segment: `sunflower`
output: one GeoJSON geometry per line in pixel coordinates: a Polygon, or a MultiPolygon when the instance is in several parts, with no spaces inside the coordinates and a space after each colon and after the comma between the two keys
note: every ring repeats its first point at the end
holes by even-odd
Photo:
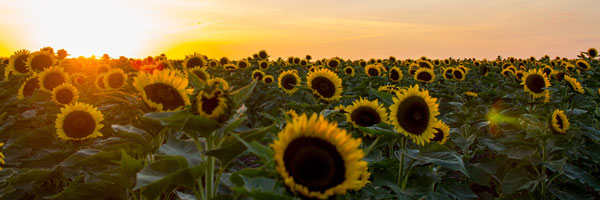
{"type": "Polygon", "coordinates": [[[309,63],[308,62],[306,59],[302,59],[299,64],[304,67],[308,66],[309,63]]]}
{"type": "Polygon", "coordinates": [[[299,117],[295,118],[278,133],[278,139],[271,144],[275,154],[276,170],[283,179],[285,184],[292,193],[297,193],[309,198],[325,199],[335,194],[344,194],[349,190],[359,189],[366,184],[367,179],[364,175],[367,169],[367,162],[363,161],[364,153],[359,147],[361,140],[353,138],[345,130],[337,128],[337,124],[328,122],[323,116],[313,115],[309,117],[303,114],[299,117]]]}
{"type": "MultiPolygon", "coordinates": [[[[187,73],[192,73],[197,76],[199,80],[204,83],[209,79],[212,77],[210,75],[207,71],[206,73],[206,68],[202,67],[192,67],[194,68],[189,68],[187,73]]],[[[189,74],[188,75],[189,77],[189,74]]]]}
{"type": "Polygon", "coordinates": [[[365,60],[361,60],[358,62],[359,66],[364,67],[362,68],[366,67],[367,63],[365,60]]]}
{"type": "Polygon", "coordinates": [[[251,66],[249,62],[247,60],[243,59],[237,62],[237,67],[241,69],[243,69],[247,68],[251,66]]]}
{"type": "Polygon", "coordinates": [[[82,103],[74,103],[76,104],[67,105],[59,110],[62,112],[59,114],[55,123],[56,132],[59,138],[65,140],[82,140],[94,138],[102,136],[102,134],[98,131],[105,125],[100,124],[103,119],[103,114],[96,108],[91,105],[86,104],[82,103]]]}
{"type": "Polygon", "coordinates": [[[590,65],[587,61],[583,60],[577,60],[576,63],[577,68],[581,70],[585,71],[589,70],[591,66],[590,65]]]}
{"type": "Polygon", "coordinates": [[[436,76],[433,70],[428,68],[420,68],[415,72],[414,79],[422,83],[432,83],[435,79],[436,76]]]}
{"type": "Polygon", "coordinates": [[[217,120],[227,113],[228,109],[228,105],[229,101],[224,91],[220,89],[215,89],[211,92],[205,91],[201,91],[197,94],[196,99],[196,106],[198,114],[201,116],[217,120]]]}
{"type": "Polygon", "coordinates": [[[278,87],[283,90],[286,94],[290,95],[294,93],[298,90],[298,86],[300,86],[301,81],[295,70],[288,70],[281,73],[278,78],[278,87]]]}
{"type": "Polygon", "coordinates": [[[353,67],[349,66],[348,66],[344,68],[344,73],[345,75],[350,77],[354,77],[355,73],[355,71],[353,67]]]}
{"type": "Polygon", "coordinates": [[[265,50],[260,50],[258,53],[258,59],[259,57],[262,61],[263,60],[267,59],[269,55],[268,54],[265,50]]]}
{"type": "Polygon", "coordinates": [[[206,66],[207,63],[205,59],[204,60],[204,56],[198,53],[193,53],[195,54],[187,55],[183,63],[184,70],[190,69],[196,67],[202,67],[206,66]]]}
{"type": "Polygon", "coordinates": [[[575,91],[581,94],[585,93],[584,92],[584,90],[580,83],[578,82],[576,78],[573,78],[567,75],[565,75],[564,78],[564,80],[568,82],[571,88],[575,91]]]}
{"type": "Polygon", "coordinates": [[[566,64],[565,67],[565,69],[569,72],[573,72],[577,71],[577,67],[576,67],[573,65],[569,63],[570,64],[566,64]]]}
{"type": "Polygon", "coordinates": [[[265,74],[262,70],[258,69],[257,69],[253,71],[252,74],[252,79],[255,80],[261,81],[265,75],[265,74]]]}
{"type": "Polygon", "coordinates": [[[104,77],[105,73],[100,73],[102,74],[98,74],[96,77],[94,84],[97,89],[101,91],[106,89],[106,88],[104,84],[104,77]]]}
{"type": "Polygon", "coordinates": [[[567,118],[567,117],[562,110],[556,109],[553,113],[550,121],[550,125],[551,129],[555,132],[562,133],[566,133],[570,126],[570,124],[567,118]]]}
{"type": "Polygon", "coordinates": [[[291,109],[287,111],[286,110],[285,115],[288,116],[289,119],[292,120],[299,117],[296,111],[292,109],[291,109]]]}
{"type": "Polygon", "coordinates": [[[486,64],[482,64],[479,66],[480,72],[480,73],[482,76],[486,76],[488,74],[489,70],[489,69],[486,64]]]}
{"type": "Polygon", "coordinates": [[[52,89],[52,101],[60,105],[65,105],[73,103],[77,101],[79,97],[79,94],[78,90],[74,86],[69,83],[64,83],[52,89]]]}
{"type": "Polygon", "coordinates": [[[342,80],[333,72],[327,69],[319,69],[314,72],[308,73],[307,78],[307,83],[308,87],[312,89],[314,94],[318,95],[320,99],[331,102],[339,100],[341,98],[341,94],[343,89],[342,84],[342,80]]]}
{"type": "Polygon", "coordinates": [[[264,83],[269,84],[273,83],[274,79],[275,78],[271,75],[265,75],[263,79],[262,80],[264,83]]]}
{"type": "Polygon", "coordinates": [[[554,71],[552,67],[548,65],[547,66],[546,64],[542,70],[543,73],[547,76],[548,76],[554,72],[552,71],[554,71]]]}
{"type": "Polygon", "coordinates": [[[590,58],[594,58],[594,57],[598,56],[598,50],[594,48],[589,48],[587,51],[587,53],[590,58]]]}
{"type": "Polygon", "coordinates": [[[381,69],[378,65],[374,64],[370,64],[365,67],[365,74],[370,77],[375,77],[380,75],[381,73],[381,69]]]}
{"type": "Polygon", "coordinates": [[[440,144],[443,144],[448,140],[449,136],[450,129],[446,124],[439,120],[436,120],[436,122],[433,126],[434,132],[434,136],[431,140],[431,141],[436,142],[440,144]]]}
{"type": "Polygon", "coordinates": [[[514,73],[512,70],[508,69],[503,69],[501,72],[502,75],[506,77],[511,77],[511,74],[515,74],[514,73]]]}
{"type": "Polygon", "coordinates": [[[450,67],[446,68],[445,68],[442,73],[444,79],[449,80],[453,79],[453,72],[454,68],[450,67]]]}
{"type": "Polygon", "coordinates": [[[327,67],[334,69],[340,66],[340,60],[336,59],[337,58],[333,58],[327,61],[327,67]]]}
{"type": "Polygon", "coordinates": [[[174,70],[167,69],[159,71],[155,71],[151,74],[140,71],[133,81],[133,85],[139,93],[140,92],[143,99],[148,106],[160,112],[165,111],[171,111],[178,110],[190,104],[189,91],[185,89],[188,85],[188,80],[180,76],[178,72],[174,70]]]}
{"type": "Polygon", "coordinates": [[[453,68],[452,74],[454,78],[455,79],[460,81],[465,80],[465,75],[464,71],[463,71],[459,68],[453,68]]]}
{"type": "Polygon", "coordinates": [[[230,64],[228,63],[230,62],[228,58],[228,57],[223,57],[219,59],[219,63],[222,65],[230,64]]]}
{"type": "Polygon", "coordinates": [[[218,61],[211,59],[210,61],[209,59],[208,66],[212,68],[217,67],[220,63],[218,61]]]}
{"type": "Polygon", "coordinates": [[[555,73],[553,74],[555,79],[559,81],[562,81],[563,80],[565,75],[566,75],[565,72],[561,71],[555,70],[555,73]]]}
{"type": "Polygon", "coordinates": [[[47,68],[44,71],[39,74],[39,80],[40,88],[44,91],[51,92],[53,88],[63,83],[69,82],[69,77],[67,73],[63,71],[63,69],[59,67],[55,66],[47,68]]]}
{"type": "Polygon", "coordinates": [[[478,95],[478,94],[474,92],[468,91],[469,92],[465,92],[464,94],[471,97],[477,97],[478,95]]]}
{"type": "Polygon", "coordinates": [[[40,86],[38,79],[39,80],[38,76],[34,71],[34,74],[28,78],[26,80],[21,86],[18,91],[18,93],[17,97],[19,100],[23,99],[32,95],[35,89],[39,89],[39,85],[40,86]]]}
{"type": "Polygon", "coordinates": [[[356,127],[362,126],[366,127],[378,124],[382,122],[386,123],[388,115],[387,110],[380,104],[379,104],[377,98],[373,101],[369,101],[369,100],[361,97],[360,99],[354,101],[353,104],[346,107],[345,111],[347,111],[346,116],[347,121],[351,123],[356,127]]]}
{"type": "Polygon", "coordinates": [[[403,89],[397,86],[391,85],[383,85],[385,86],[380,86],[378,89],[378,91],[383,92],[390,93],[388,94],[396,95],[397,92],[401,92],[403,89]]]}
{"type": "Polygon", "coordinates": [[[436,117],[439,113],[438,108],[437,99],[429,96],[429,91],[425,90],[421,91],[417,85],[416,85],[407,89],[402,93],[397,93],[397,97],[393,99],[394,103],[390,108],[391,111],[390,116],[390,121],[394,126],[396,131],[411,138],[413,142],[420,145],[424,145],[425,142],[429,142],[434,136],[433,125],[435,123],[436,117]]]}
{"type": "Polygon", "coordinates": [[[546,76],[541,70],[537,69],[532,69],[527,72],[521,80],[522,80],[521,85],[525,86],[524,87],[525,92],[529,92],[534,98],[538,98],[543,97],[546,95],[544,88],[551,86],[550,82],[546,76]]]}
{"type": "Polygon", "coordinates": [[[397,67],[395,66],[391,68],[388,75],[389,80],[393,82],[397,82],[401,80],[403,78],[403,74],[401,70],[397,67]]]}
{"type": "Polygon", "coordinates": [[[114,68],[103,74],[103,81],[103,86],[108,89],[116,90],[124,86],[127,80],[127,76],[123,70],[118,68],[114,68]]]}
{"type": "Polygon", "coordinates": [[[36,71],[38,72],[43,71],[51,66],[55,64],[55,58],[54,54],[48,51],[38,51],[33,53],[28,57],[27,62],[27,68],[31,71],[36,71]]]}
{"type": "Polygon", "coordinates": [[[268,61],[262,60],[264,61],[260,61],[259,64],[259,69],[264,70],[270,69],[269,68],[270,65],[268,61]]]}
{"type": "Polygon", "coordinates": [[[434,69],[434,65],[429,61],[421,59],[420,59],[415,62],[418,64],[419,68],[426,68],[434,70],[432,69],[434,69]]]}
{"type": "Polygon", "coordinates": [[[219,77],[215,77],[207,80],[207,85],[214,85],[218,88],[222,88],[223,90],[227,91],[229,90],[229,86],[228,82],[224,79],[219,77]]]}
{"type": "Polygon", "coordinates": [[[232,71],[238,70],[237,69],[238,67],[236,65],[232,64],[225,64],[224,67],[224,69],[231,72],[232,71]]]}
{"type": "MultiPolygon", "coordinates": [[[[0,153],[0,163],[4,165],[5,163],[4,158],[5,160],[5,156],[1,151],[0,153]]],[[[0,148],[4,146],[4,143],[0,143],[0,148]]],[[[1,166],[0,168],[0,172],[2,170],[1,166]]]]}
{"type": "Polygon", "coordinates": [[[525,71],[521,70],[518,70],[515,74],[515,75],[517,78],[517,80],[521,81],[525,74],[525,71]]]}
{"type": "Polygon", "coordinates": [[[7,71],[13,72],[13,74],[17,75],[26,74],[32,71],[27,67],[27,62],[28,58],[30,55],[29,51],[27,50],[22,49],[17,51],[10,57],[8,66],[7,71]]]}

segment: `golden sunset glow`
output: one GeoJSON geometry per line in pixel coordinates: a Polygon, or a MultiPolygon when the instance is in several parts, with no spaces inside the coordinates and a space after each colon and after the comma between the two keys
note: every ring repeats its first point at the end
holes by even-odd
{"type": "Polygon", "coordinates": [[[433,58],[461,57],[494,58],[498,55],[522,57],[550,55],[554,56],[575,57],[574,53],[592,46],[600,46],[600,39],[596,36],[600,29],[596,22],[600,14],[591,8],[600,7],[600,1],[580,1],[576,5],[566,1],[555,0],[545,1],[470,1],[466,0],[452,1],[433,0],[423,1],[391,1],[363,2],[307,1],[300,4],[285,1],[263,0],[257,2],[208,0],[204,1],[186,0],[158,1],[80,1],[74,0],[30,1],[4,1],[0,7],[0,56],[8,56],[18,49],[25,48],[34,51],[46,46],[67,50],[72,57],[108,54],[112,56],[142,57],[166,53],[169,58],[180,59],[191,52],[200,52],[211,57],[229,56],[235,59],[246,57],[262,49],[267,50],[273,57],[301,56],[310,54],[317,58],[339,56],[352,59],[395,56],[399,58],[416,58],[423,55],[433,58]]]}

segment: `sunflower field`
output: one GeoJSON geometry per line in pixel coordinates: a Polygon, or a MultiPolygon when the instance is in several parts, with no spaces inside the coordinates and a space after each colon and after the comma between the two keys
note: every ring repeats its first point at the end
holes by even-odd
{"type": "Polygon", "coordinates": [[[418,59],[374,58],[351,60],[338,57],[317,59],[310,56],[274,58],[263,50],[245,59],[213,58],[193,52],[181,60],[174,60],[162,55],[142,59],[101,57],[68,58],[67,51],[46,47],[36,51],[20,50],[0,61],[0,199],[213,199],[217,200],[236,199],[600,199],[600,61],[595,48],[579,53],[576,59],[543,57],[482,59],[433,59],[422,57],[418,59]]]}

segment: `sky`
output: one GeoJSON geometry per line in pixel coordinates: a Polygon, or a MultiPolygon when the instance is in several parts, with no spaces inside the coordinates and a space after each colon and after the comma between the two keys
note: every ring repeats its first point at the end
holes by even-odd
{"type": "Polygon", "coordinates": [[[0,0],[0,56],[8,56],[20,48],[35,51],[47,46],[57,49],[66,49],[72,57],[108,54],[112,57],[124,56],[138,58],[165,53],[169,58],[180,59],[189,54],[196,52],[215,58],[225,56],[235,59],[246,57],[264,49],[273,57],[304,56],[308,54],[316,58],[330,58],[336,56],[348,59],[384,58],[392,56],[402,59],[424,56],[431,58],[494,58],[498,55],[520,57],[551,55],[572,58],[591,47],[600,48],[599,0],[379,0],[349,0],[341,1],[319,0],[292,1],[274,0],[170,0],[166,1],[148,0],[52,0],[0,0]]]}

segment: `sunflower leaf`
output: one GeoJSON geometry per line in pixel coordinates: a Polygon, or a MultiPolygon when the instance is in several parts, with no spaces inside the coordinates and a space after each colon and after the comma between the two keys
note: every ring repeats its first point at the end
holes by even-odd
{"type": "Polygon", "coordinates": [[[253,92],[255,87],[256,87],[257,81],[251,81],[253,82],[231,93],[233,102],[236,107],[242,104],[250,97],[253,92]]]}

